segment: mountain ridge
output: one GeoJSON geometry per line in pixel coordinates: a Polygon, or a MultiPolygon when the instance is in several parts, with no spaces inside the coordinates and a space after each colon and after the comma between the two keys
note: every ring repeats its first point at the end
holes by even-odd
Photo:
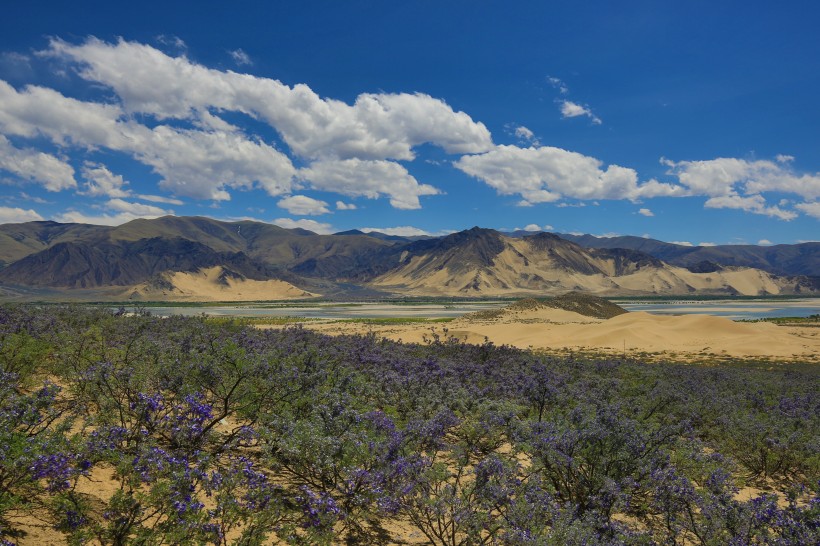
{"type": "MultiPolygon", "coordinates": [[[[735,255],[725,248],[709,253],[660,241],[631,237],[608,239],[562,235],[547,232],[508,234],[478,226],[444,236],[419,239],[351,231],[327,236],[301,229],[293,230],[255,221],[225,222],[205,217],[164,217],[150,220],[138,219],[116,227],[44,222],[0,225],[0,293],[17,294],[20,287],[74,290],[145,285],[153,279],[183,279],[189,284],[204,279],[221,290],[231,283],[216,281],[233,277],[245,281],[284,281],[295,288],[284,290],[287,295],[306,293],[326,295],[366,294],[373,298],[386,295],[467,296],[555,294],[572,290],[602,295],[771,294],[816,292],[820,283],[810,277],[793,275],[777,276],[767,271],[735,265],[743,259],[769,264],[780,256],[792,256],[789,267],[815,273],[813,262],[820,260],[820,244],[791,245],[799,248],[753,247],[735,255]],[[214,267],[222,267],[222,277],[212,272],[214,267]],[[666,261],[658,254],[673,257],[666,261]]],[[[198,293],[190,285],[187,293],[198,293]]]]}

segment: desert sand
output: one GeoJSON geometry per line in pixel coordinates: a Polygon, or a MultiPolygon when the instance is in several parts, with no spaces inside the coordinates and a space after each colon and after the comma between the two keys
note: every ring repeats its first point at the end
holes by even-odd
{"type": "Polygon", "coordinates": [[[492,342],[497,345],[509,345],[521,348],[572,351],[603,352],[636,356],[642,352],[690,360],[714,356],[737,358],[759,358],[820,363],[820,327],[787,327],[766,323],[740,323],[725,318],[706,315],[663,316],[640,312],[629,313],[606,320],[592,318],[564,310],[544,308],[534,310],[505,310],[495,317],[483,318],[479,315],[467,315],[448,323],[415,323],[392,325],[368,324],[345,322],[307,322],[304,327],[331,334],[373,333],[381,337],[408,342],[423,342],[437,335],[442,339],[454,337],[468,343],[492,342]]]}
{"type": "Polygon", "coordinates": [[[208,302],[229,301],[258,301],[306,298],[316,296],[282,280],[255,280],[233,277],[226,274],[222,267],[217,266],[193,272],[171,272],[163,274],[167,287],[159,288],[146,284],[127,289],[123,294],[133,299],[135,294],[144,300],[208,302]]]}

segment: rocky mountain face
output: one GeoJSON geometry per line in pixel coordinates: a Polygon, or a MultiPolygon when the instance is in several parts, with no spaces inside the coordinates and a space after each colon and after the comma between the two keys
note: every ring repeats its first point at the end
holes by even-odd
{"type": "Polygon", "coordinates": [[[670,264],[685,267],[694,271],[709,266],[750,267],[760,269],[776,275],[800,275],[820,277],[820,242],[811,242],[789,245],[756,246],[750,245],[685,246],[644,238],[631,236],[613,237],[597,237],[590,235],[582,235],[560,234],[561,237],[587,248],[619,248],[636,250],[643,252],[670,264]]]}
{"type": "MultiPolygon", "coordinates": [[[[257,283],[275,280],[292,287],[276,293],[338,295],[353,297],[376,297],[390,294],[460,296],[547,295],[573,290],[602,295],[652,294],[751,294],[810,293],[818,287],[806,277],[778,277],[767,271],[736,266],[739,254],[695,249],[639,238],[623,238],[623,247],[610,240],[581,239],[579,245],[562,236],[547,233],[507,235],[490,229],[474,228],[438,238],[413,239],[352,231],[334,235],[320,235],[302,229],[290,230],[254,221],[224,222],[202,217],[166,217],[153,220],[137,220],[115,227],[39,222],[0,225],[0,294],[16,294],[28,288],[76,290],[142,286],[140,293],[154,293],[144,287],[156,286],[168,293],[199,294],[205,291],[194,286],[201,278],[220,289],[221,297],[230,297],[229,288],[242,285],[246,298],[252,289],[264,295],[267,285],[257,283]],[[173,283],[185,283],[185,290],[174,290],[173,283]],[[656,254],[672,256],[670,261],[656,254]]],[[[745,254],[747,262],[760,248],[775,253],[764,260],[764,265],[788,254],[786,269],[814,271],[815,248],[811,245],[791,245],[798,248],[754,247],[745,254]]]]}
{"type": "Polygon", "coordinates": [[[810,279],[779,278],[762,271],[748,268],[722,268],[708,272],[695,273],[684,268],[669,265],[647,254],[633,250],[617,248],[585,248],[553,234],[543,233],[521,237],[510,237],[491,230],[475,228],[440,239],[403,246],[398,266],[372,280],[370,284],[386,291],[411,293],[419,295],[464,296],[519,294],[556,294],[574,290],[603,295],[704,294],[740,294],[749,295],[811,292],[813,288],[810,279]]]}

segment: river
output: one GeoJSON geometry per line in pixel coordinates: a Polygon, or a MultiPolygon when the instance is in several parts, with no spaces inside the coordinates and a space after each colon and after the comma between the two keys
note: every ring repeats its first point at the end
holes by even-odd
{"type": "MultiPolygon", "coordinates": [[[[453,318],[472,312],[498,308],[509,305],[510,301],[482,301],[477,302],[427,303],[340,303],[294,304],[249,303],[217,305],[163,306],[152,306],[145,308],[153,314],[161,316],[180,315],[199,315],[253,317],[281,317],[285,316],[326,319],[430,318],[453,318]]],[[[805,317],[820,313],[820,298],[770,299],[759,299],[685,300],[612,300],[630,311],[644,311],[655,314],[673,315],[688,314],[706,314],[726,317],[734,320],[785,317],[805,317]]]]}

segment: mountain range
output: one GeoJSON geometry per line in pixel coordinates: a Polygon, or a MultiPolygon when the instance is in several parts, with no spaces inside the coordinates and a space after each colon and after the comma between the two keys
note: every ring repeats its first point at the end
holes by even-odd
{"type": "Polygon", "coordinates": [[[0,296],[34,298],[62,296],[89,299],[265,300],[319,296],[334,298],[370,298],[392,296],[457,296],[470,297],[556,294],[574,290],[601,295],[768,294],[815,294],[820,288],[820,242],[794,245],[691,247],[636,237],[603,238],[551,233],[504,233],[479,227],[440,237],[404,237],[355,231],[326,235],[251,221],[225,222],[208,218],[168,216],[152,220],[138,219],[116,227],[40,222],[0,225],[0,296]]]}

